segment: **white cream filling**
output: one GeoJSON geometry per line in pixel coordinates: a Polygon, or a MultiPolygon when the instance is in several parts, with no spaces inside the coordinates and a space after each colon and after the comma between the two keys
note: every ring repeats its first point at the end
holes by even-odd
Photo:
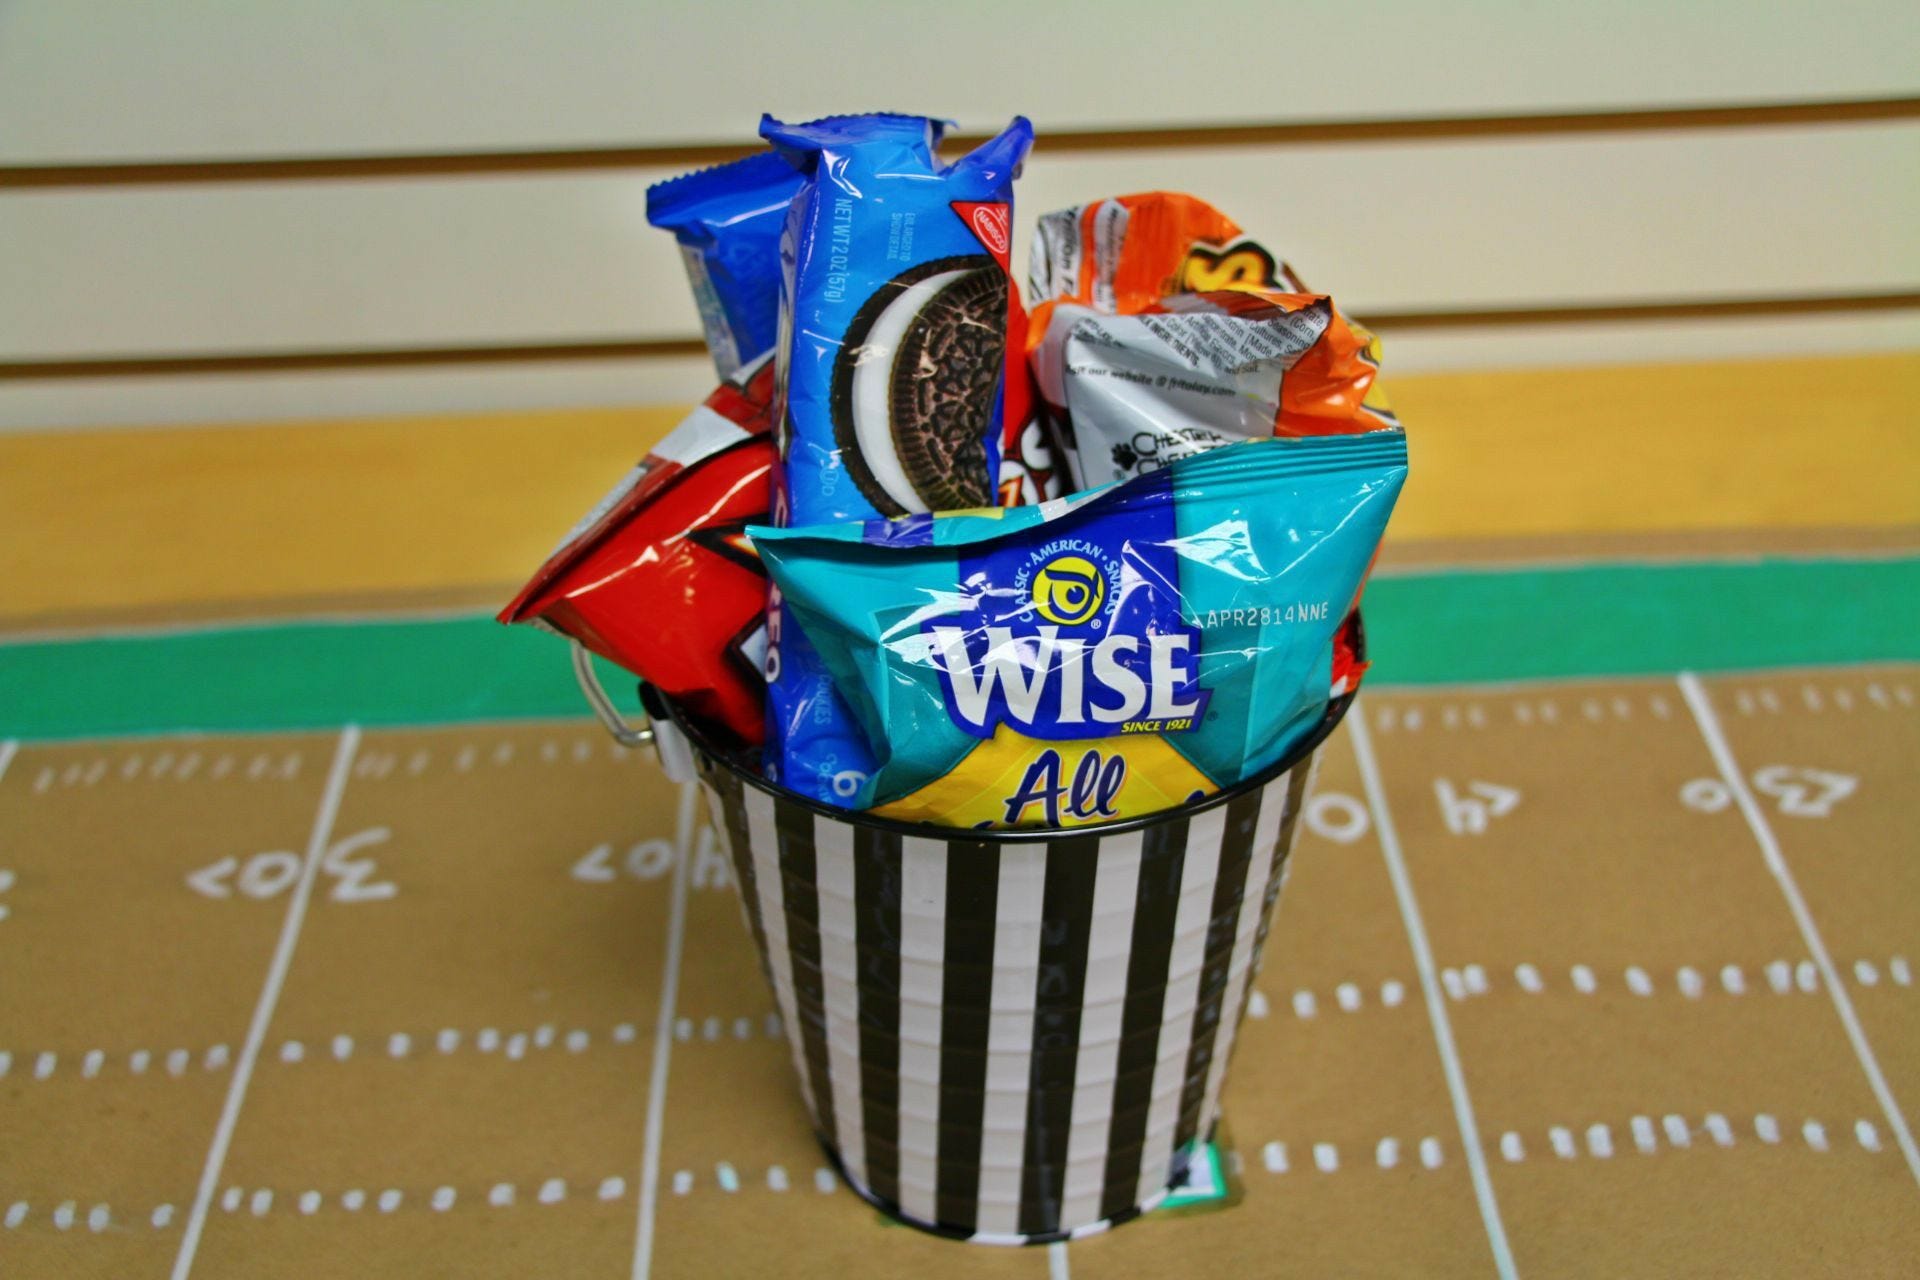
{"type": "Polygon", "coordinates": [[[929,510],[903,470],[894,442],[891,418],[891,395],[895,358],[909,325],[936,293],[967,271],[955,270],[938,274],[907,287],[882,310],[864,339],[852,381],[851,408],[855,442],[869,470],[884,492],[909,514],[929,510]]]}

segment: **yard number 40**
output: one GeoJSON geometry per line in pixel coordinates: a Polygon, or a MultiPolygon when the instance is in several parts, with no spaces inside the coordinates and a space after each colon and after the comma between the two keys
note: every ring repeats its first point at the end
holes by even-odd
{"type": "MultiPolygon", "coordinates": [[[[612,843],[596,844],[571,866],[570,875],[574,880],[587,883],[611,883],[625,876],[642,881],[658,880],[668,875],[674,867],[676,856],[673,841],[663,838],[651,838],[634,843],[620,856],[612,843]]],[[[703,826],[696,837],[693,860],[690,870],[690,886],[695,890],[728,888],[732,882],[731,868],[712,828],[703,826]]]]}

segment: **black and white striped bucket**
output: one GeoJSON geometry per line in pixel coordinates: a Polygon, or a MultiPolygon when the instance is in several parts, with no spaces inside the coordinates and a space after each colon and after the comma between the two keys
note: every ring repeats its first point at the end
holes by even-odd
{"type": "Polygon", "coordinates": [[[802,1089],[820,1138],[854,1190],[890,1214],[923,1229],[985,1243],[1036,1243],[1097,1232],[1153,1208],[1182,1177],[1191,1152],[1212,1135],[1227,1063],[1257,967],[1317,749],[1352,700],[1337,699],[1314,734],[1275,769],[1199,803],[1132,821],[1054,832],[965,832],[882,820],[817,805],[730,762],[683,721],[714,819],[733,861],[747,919],[782,1016],[802,1089]]]}

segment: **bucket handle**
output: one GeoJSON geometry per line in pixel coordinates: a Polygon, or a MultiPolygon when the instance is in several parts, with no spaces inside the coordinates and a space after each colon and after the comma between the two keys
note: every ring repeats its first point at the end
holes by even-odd
{"type": "Polygon", "coordinates": [[[581,690],[599,720],[616,741],[628,747],[638,747],[652,744],[657,736],[650,721],[638,727],[629,723],[615,706],[601,684],[593,668],[589,651],[576,640],[571,645],[572,665],[581,690]]]}

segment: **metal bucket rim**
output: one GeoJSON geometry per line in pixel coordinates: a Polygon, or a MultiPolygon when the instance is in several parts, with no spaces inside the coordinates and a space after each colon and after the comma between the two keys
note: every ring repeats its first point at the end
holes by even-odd
{"type": "MultiPolygon", "coordinates": [[[[1357,688],[1330,700],[1318,724],[1280,760],[1257,774],[1193,802],[1113,822],[1058,828],[1022,829],[979,829],[951,827],[879,817],[826,804],[754,774],[732,760],[691,717],[687,716],[673,700],[644,684],[641,692],[651,711],[653,700],[690,741],[701,758],[724,768],[741,782],[773,798],[843,824],[912,837],[993,844],[1018,844],[1124,834],[1144,830],[1231,803],[1234,799],[1268,785],[1308,760],[1339,724],[1357,696],[1357,688]]],[[[1353,613],[1356,658],[1365,662],[1365,631],[1357,609],[1353,613]]]]}

